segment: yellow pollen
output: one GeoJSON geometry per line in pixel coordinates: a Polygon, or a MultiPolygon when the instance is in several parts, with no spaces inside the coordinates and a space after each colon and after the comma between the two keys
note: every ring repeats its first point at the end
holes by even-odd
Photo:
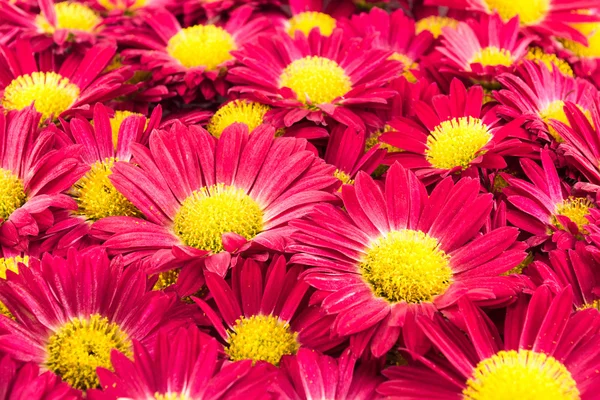
{"type": "Polygon", "coordinates": [[[389,125],[385,125],[384,128],[375,132],[366,140],[365,145],[365,152],[369,150],[375,146],[375,145],[379,144],[379,148],[386,149],[390,153],[402,152],[403,150],[401,149],[386,143],[379,140],[380,136],[384,133],[394,131],[396,130],[389,125]]]}
{"type": "Polygon", "coordinates": [[[343,183],[341,184],[350,184],[350,185],[354,184],[354,179],[351,179],[350,175],[347,174],[343,171],[339,169],[336,169],[333,175],[343,183]]]}
{"type": "Polygon", "coordinates": [[[496,11],[504,22],[508,21],[518,14],[521,26],[529,26],[538,24],[546,18],[550,10],[550,6],[551,0],[529,0],[525,2],[510,0],[483,0],[491,14],[496,11]]]}
{"type": "Polygon", "coordinates": [[[25,204],[27,197],[22,181],[10,171],[2,168],[0,168],[0,226],[3,221],[8,219],[13,212],[25,204]]]}
{"type": "Polygon", "coordinates": [[[237,48],[236,44],[233,38],[225,29],[210,24],[208,25],[197,25],[180,30],[177,34],[170,38],[167,45],[167,51],[170,56],[176,59],[184,66],[188,68],[203,67],[207,70],[215,70],[222,64],[233,59],[233,56],[229,53],[237,48]]]}
{"type": "MultiPolygon", "coordinates": [[[[546,108],[539,113],[540,118],[547,124],[548,130],[551,136],[559,143],[565,142],[564,140],[559,134],[549,123],[551,119],[557,120],[569,126],[570,126],[568,119],[564,111],[564,102],[561,100],[555,100],[547,105],[546,108]]],[[[583,109],[581,106],[577,105],[578,107],[586,116],[589,122],[592,123],[591,113],[587,110],[583,109]]]]}
{"type": "Polygon", "coordinates": [[[282,356],[296,354],[300,346],[297,340],[297,333],[290,330],[288,323],[279,319],[278,317],[270,315],[254,315],[248,318],[242,317],[237,320],[235,326],[229,332],[228,347],[224,350],[230,360],[235,361],[250,359],[254,362],[261,361],[266,361],[274,365],[278,365],[282,356]]]}
{"type": "Polygon", "coordinates": [[[562,74],[566,76],[573,77],[574,75],[573,71],[569,63],[554,54],[550,53],[546,53],[541,49],[537,47],[529,49],[528,53],[525,58],[534,62],[539,65],[542,63],[551,71],[558,69],[562,74]]]}
{"type": "Polygon", "coordinates": [[[162,394],[158,392],[154,394],[154,398],[157,400],[191,400],[189,399],[191,398],[186,395],[178,393],[173,393],[171,392],[162,394]]]}
{"type": "Polygon", "coordinates": [[[581,58],[600,58],[600,23],[596,22],[591,23],[585,23],[573,24],[572,26],[578,30],[587,37],[588,45],[586,46],[578,42],[567,40],[562,41],[565,48],[571,51],[575,55],[581,58]]]}
{"type": "Polygon", "coordinates": [[[490,46],[481,49],[475,54],[469,62],[469,64],[480,64],[485,67],[486,66],[511,66],[514,61],[511,54],[509,50],[505,49],[500,49],[494,46],[490,46]]]}
{"type": "Polygon", "coordinates": [[[360,264],[360,271],[363,278],[371,287],[372,292],[378,297],[386,299],[390,303],[406,302],[411,303],[431,302],[435,296],[442,294],[451,284],[453,273],[449,265],[449,256],[439,248],[439,244],[436,239],[420,231],[404,229],[405,230],[391,231],[374,241],[369,247],[360,264]]]}
{"type": "Polygon", "coordinates": [[[306,11],[308,12],[303,12],[292,17],[289,21],[289,25],[288,32],[290,36],[294,37],[296,31],[302,31],[307,37],[312,30],[313,29],[318,27],[322,36],[330,36],[336,27],[336,20],[328,14],[318,12],[306,11]]]}
{"type": "Polygon", "coordinates": [[[92,165],[90,171],[74,185],[71,190],[71,194],[76,200],[78,204],[78,209],[75,214],[84,216],[89,220],[94,221],[111,216],[126,216],[141,217],[141,212],[115,188],[109,178],[112,173],[111,169],[118,160],[111,158],[103,161],[98,161],[92,165]]]}
{"type": "Polygon", "coordinates": [[[586,303],[579,307],[577,307],[578,312],[579,311],[592,308],[597,310],[600,311],[600,299],[595,299],[597,300],[594,300],[590,303],[586,303]]]}
{"type": "Polygon", "coordinates": [[[98,0],[98,3],[108,11],[117,10],[123,10],[121,11],[130,10],[135,10],[141,8],[145,6],[148,0],[136,0],[132,5],[128,6],[126,1],[120,0],[98,0]]]}
{"type": "Polygon", "coordinates": [[[263,213],[261,207],[241,189],[221,184],[209,186],[193,192],[182,204],[174,219],[174,231],[181,240],[188,246],[217,253],[223,250],[222,234],[233,232],[250,240],[260,233],[263,228],[263,213]]]}
{"type": "Polygon", "coordinates": [[[487,127],[480,119],[469,117],[462,117],[442,122],[431,133],[427,140],[427,149],[425,153],[426,158],[433,167],[441,169],[451,169],[458,167],[465,169],[469,167],[472,161],[483,153],[482,148],[491,140],[492,136],[489,132],[487,127]]]}
{"type": "Polygon", "coordinates": [[[335,61],[327,58],[316,56],[309,56],[296,60],[289,64],[283,71],[280,77],[279,88],[288,87],[295,92],[299,101],[305,104],[315,104],[330,103],[335,99],[343,96],[352,89],[352,84],[345,72],[335,61]]]}
{"type": "Polygon", "coordinates": [[[551,219],[551,223],[559,229],[565,229],[555,216],[557,215],[566,216],[574,223],[576,224],[580,232],[587,233],[587,232],[583,227],[591,222],[586,218],[589,214],[589,208],[596,208],[591,201],[586,198],[580,198],[570,197],[556,205],[555,212],[551,219]]]}
{"type": "MultiPolygon", "coordinates": [[[[27,266],[29,261],[29,256],[22,257],[18,256],[17,257],[3,258],[0,257],[0,279],[6,279],[6,271],[9,270],[15,273],[19,274],[19,262],[27,266]]],[[[0,301],[0,314],[4,315],[14,320],[16,319],[5,305],[0,301]]]]}
{"type": "Polygon", "coordinates": [[[243,123],[247,125],[250,132],[263,123],[265,115],[270,109],[270,107],[261,103],[244,100],[234,100],[220,107],[211,118],[208,124],[207,129],[211,134],[217,138],[221,136],[222,132],[233,123],[243,123]]]}
{"type": "Polygon", "coordinates": [[[416,33],[418,34],[424,31],[428,31],[436,38],[442,35],[442,28],[448,27],[452,29],[456,29],[459,25],[459,21],[452,18],[432,15],[422,19],[416,22],[416,33]]]}
{"type": "Polygon", "coordinates": [[[403,64],[403,70],[402,74],[408,81],[413,83],[417,81],[416,77],[414,75],[411,71],[412,70],[418,69],[418,64],[412,60],[412,59],[405,55],[400,53],[394,52],[388,59],[399,61],[403,64]]]}
{"type": "Polygon", "coordinates": [[[513,274],[521,274],[526,267],[530,265],[533,261],[534,257],[533,253],[529,252],[524,260],[516,266],[508,271],[505,272],[500,275],[507,276],[513,274]]]}
{"type": "Polygon", "coordinates": [[[46,361],[46,367],[61,377],[66,382],[75,388],[83,390],[99,387],[99,382],[96,372],[97,366],[113,370],[110,358],[111,349],[116,349],[130,358],[132,354],[131,343],[127,335],[117,324],[98,314],[94,314],[85,319],[75,318],[65,324],[50,337],[46,349],[47,354],[46,361]]]}
{"type": "Polygon", "coordinates": [[[154,286],[153,285],[153,290],[162,290],[170,286],[174,285],[177,281],[179,276],[180,270],[178,269],[174,269],[165,271],[158,274],[158,279],[154,286]]]}
{"type": "Polygon", "coordinates": [[[42,14],[36,16],[35,22],[41,31],[48,34],[53,34],[56,29],[63,29],[79,31],[92,32],[102,20],[94,10],[85,5],[76,2],[64,1],[54,5],[56,16],[56,26],[52,26],[42,14]]]}
{"type": "Polygon", "coordinates": [[[63,77],[55,72],[33,72],[32,74],[22,75],[13,80],[5,89],[2,101],[2,106],[7,110],[20,110],[31,105],[35,101],[35,109],[42,114],[42,122],[52,116],[55,118],[68,109],[75,101],[79,97],[80,91],[78,86],[70,82],[68,78],[63,77]]]}
{"type": "Polygon", "coordinates": [[[467,380],[463,395],[463,400],[502,400],[506,399],[535,400],[541,399],[548,400],[580,400],[580,394],[575,381],[566,367],[552,356],[528,350],[520,350],[500,351],[487,359],[480,361],[473,371],[472,377],[467,380]]]}
{"type": "Polygon", "coordinates": [[[112,139],[115,150],[118,144],[119,132],[121,125],[125,119],[131,116],[137,116],[144,117],[144,114],[127,111],[123,111],[117,110],[112,118],[110,118],[110,123],[112,134],[112,139]]]}

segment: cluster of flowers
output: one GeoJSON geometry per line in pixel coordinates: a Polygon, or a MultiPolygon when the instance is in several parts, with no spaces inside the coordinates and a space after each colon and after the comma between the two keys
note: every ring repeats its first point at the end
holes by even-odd
{"type": "Polygon", "coordinates": [[[376,399],[600,399],[600,3],[596,0],[427,0],[423,1],[309,0],[0,0],[0,399],[376,399]]]}

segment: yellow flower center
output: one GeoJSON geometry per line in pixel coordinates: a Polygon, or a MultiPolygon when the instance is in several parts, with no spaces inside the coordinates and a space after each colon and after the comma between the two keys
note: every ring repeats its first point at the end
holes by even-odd
{"type": "Polygon", "coordinates": [[[155,393],[153,397],[157,400],[191,400],[189,399],[191,398],[184,394],[178,393],[169,392],[163,394],[159,393],[155,393]]]}
{"type": "Polygon", "coordinates": [[[233,59],[233,57],[230,52],[237,48],[236,44],[232,36],[223,28],[213,25],[196,25],[181,30],[168,41],[167,47],[167,51],[170,56],[177,59],[184,67],[191,68],[203,66],[208,70],[215,70],[223,63],[233,59]]]}
{"type": "MultiPolygon", "coordinates": [[[[2,258],[0,256],[0,279],[6,279],[6,271],[9,270],[15,273],[19,274],[19,263],[23,263],[24,265],[28,265],[29,259],[28,255],[24,257],[16,256],[18,257],[2,258]]],[[[0,302],[0,314],[4,315],[14,320],[16,319],[9,310],[4,304],[5,303],[0,302]]]]}
{"type": "Polygon", "coordinates": [[[573,77],[574,75],[573,71],[570,65],[566,61],[551,53],[546,53],[541,49],[537,47],[529,49],[528,53],[525,58],[525,59],[533,61],[539,65],[542,63],[551,71],[557,68],[562,74],[566,76],[573,77]]]}
{"type": "Polygon", "coordinates": [[[483,1],[491,12],[489,13],[497,12],[504,22],[506,22],[518,14],[520,23],[523,26],[528,26],[535,25],[544,20],[550,10],[550,6],[551,0],[529,0],[525,2],[509,0],[483,0],[483,1]]]}
{"type": "Polygon", "coordinates": [[[394,52],[388,59],[399,61],[403,64],[403,70],[402,75],[410,82],[416,82],[417,80],[413,73],[410,71],[418,68],[418,64],[409,57],[405,55],[400,53],[394,52]]]}
{"type": "Polygon", "coordinates": [[[427,149],[425,152],[426,158],[433,167],[441,169],[451,169],[457,167],[468,168],[473,160],[477,157],[482,154],[482,148],[491,140],[492,136],[489,132],[487,127],[480,119],[469,117],[462,117],[442,122],[431,133],[427,140],[427,149]]]}
{"type": "Polygon", "coordinates": [[[112,173],[111,170],[117,160],[113,158],[102,161],[98,161],[93,164],[89,172],[75,184],[71,190],[71,194],[76,200],[78,204],[78,208],[76,214],[85,216],[89,220],[96,221],[102,218],[113,216],[128,216],[141,217],[141,212],[115,188],[109,178],[112,173]]]}
{"type": "Polygon", "coordinates": [[[101,18],[89,7],[83,4],[75,2],[65,1],[54,5],[56,16],[56,27],[52,26],[43,15],[36,16],[36,24],[42,32],[49,34],[53,34],[56,29],[62,29],[92,32],[101,21],[101,18]]]}
{"type": "Polygon", "coordinates": [[[130,10],[135,10],[141,8],[145,6],[148,0],[136,0],[132,5],[128,6],[125,1],[121,0],[98,0],[98,3],[108,11],[117,10],[123,10],[121,11],[130,10]]]}
{"type": "Polygon", "coordinates": [[[379,139],[382,134],[388,132],[396,130],[389,125],[385,125],[384,128],[375,132],[366,140],[365,145],[365,153],[379,143],[379,148],[387,149],[388,153],[402,152],[403,150],[401,149],[381,141],[379,139]]]}
{"type": "Polygon", "coordinates": [[[459,25],[459,21],[452,18],[432,15],[422,19],[416,22],[416,33],[418,34],[424,31],[429,31],[436,39],[442,34],[442,28],[448,27],[452,29],[456,29],[459,25]]]}
{"type": "Polygon", "coordinates": [[[587,46],[575,41],[567,40],[563,40],[563,45],[575,55],[582,58],[596,58],[600,57],[600,23],[596,22],[586,23],[573,24],[574,27],[587,37],[588,41],[588,45],[587,46]]]}
{"type": "Polygon", "coordinates": [[[153,287],[153,290],[162,290],[170,286],[174,285],[177,281],[179,276],[180,270],[178,269],[173,269],[171,270],[165,271],[158,274],[158,279],[153,287]]]}
{"type": "Polygon", "coordinates": [[[326,36],[330,36],[336,27],[336,20],[328,14],[318,12],[306,11],[308,12],[303,12],[292,17],[289,21],[289,25],[288,32],[290,36],[294,37],[296,31],[302,31],[307,37],[313,28],[319,28],[321,35],[326,36]]]}
{"type": "Polygon", "coordinates": [[[600,299],[595,299],[597,300],[594,300],[590,303],[586,303],[577,308],[578,312],[579,311],[592,308],[597,310],[600,311],[600,299]]]}
{"type": "Polygon", "coordinates": [[[250,132],[263,123],[265,115],[270,109],[270,107],[257,102],[253,102],[245,100],[234,100],[219,108],[211,118],[208,124],[207,129],[211,134],[217,138],[221,136],[222,132],[233,123],[243,123],[247,125],[250,132]]]}
{"type": "Polygon", "coordinates": [[[526,267],[530,265],[533,261],[534,257],[533,253],[529,252],[524,260],[516,266],[509,270],[501,274],[501,275],[506,276],[513,274],[521,274],[526,267]]]}
{"type": "Polygon", "coordinates": [[[511,54],[509,50],[505,49],[501,49],[497,47],[493,46],[489,46],[481,49],[475,54],[469,62],[469,64],[480,64],[485,67],[486,66],[511,66],[513,63],[513,59],[511,54]]]}
{"type": "MultiPolygon", "coordinates": [[[[565,142],[564,140],[559,134],[549,123],[551,119],[557,120],[569,126],[570,126],[568,119],[564,111],[564,102],[561,100],[555,100],[547,105],[545,109],[541,111],[539,115],[542,120],[547,124],[550,135],[559,143],[565,142]]],[[[591,114],[589,111],[584,109],[580,106],[577,107],[584,113],[590,123],[592,123],[591,114]]]]}
{"type": "Polygon", "coordinates": [[[83,390],[99,387],[99,381],[95,371],[99,367],[112,369],[110,358],[111,349],[115,349],[129,357],[132,355],[131,342],[126,334],[117,324],[98,314],[93,314],[86,319],[75,318],[62,326],[59,330],[50,337],[46,349],[47,354],[46,367],[61,377],[66,382],[75,388],[83,390]]]}
{"type": "Polygon", "coordinates": [[[112,134],[112,139],[115,150],[118,144],[119,132],[121,125],[125,119],[131,116],[139,116],[144,117],[143,114],[127,111],[123,111],[117,110],[112,118],[110,118],[110,123],[112,134]]]}
{"type": "Polygon", "coordinates": [[[27,197],[22,181],[15,175],[11,171],[0,168],[0,224],[5,220],[7,220],[13,212],[25,204],[27,197]]]}
{"type": "Polygon", "coordinates": [[[478,363],[473,372],[472,376],[466,383],[466,387],[463,391],[463,400],[502,400],[506,399],[535,400],[541,399],[548,400],[580,400],[580,395],[575,381],[565,366],[553,357],[542,353],[522,349],[520,350],[500,351],[492,356],[478,363]]]}
{"type": "Polygon", "coordinates": [[[306,104],[308,103],[315,104],[329,103],[335,99],[344,95],[352,89],[352,84],[345,72],[335,61],[327,58],[316,56],[309,56],[295,60],[285,68],[280,77],[279,87],[288,87],[295,92],[299,101],[306,104]]]}
{"type": "Polygon", "coordinates": [[[282,356],[296,354],[300,346],[297,340],[297,333],[291,331],[287,322],[281,321],[278,317],[270,315],[254,315],[248,318],[242,317],[237,320],[235,325],[229,333],[228,347],[224,350],[231,361],[236,361],[250,359],[254,362],[261,361],[266,361],[274,365],[278,365],[282,356]]]}
{"type": "Polygon", "coordinates": [[[182,204],[174,219],[174,231],[181,240],[188,246],[216,253],[223,251],[222,234],[232,232],[238,234],[249,240],[253,238],[263,230],[263,213],[261,207],[241,189],[220,184],[208,187],[204,187],[192,193],[182,204]]]}
{"type": "Polygon", "coordinates": [[[68,78],[63,77],[55,72],[33,72],[32,74],[23,75],[16,78],[5,88],[4,95],[2,99],[2,106],[7,110],[20,110],[31,105],[35,101],[35,109],[42,114],[42,122],[52,116],[55,118],[68,109],[75,101],[79,97],[80,91],[78,86],[70,82],[68,78]]]}
{"type": "Polygon", "coordinates": [[[388,302],[395,303],[404,301],[410,303],[431,302],[435,296],[444,293],[451,283],[453,274],[449,264],[449,257],[440,247],[436,239],[420,231],[404,229],[405,230],[391,231],[374,241],[369,247],[360,265],[360,271],[363,278],[371,287],[373,293],[378,297],[386,299],[388,302]]]}
{"type": "Polygon", "coordinates": [[[556,215],[568,217],[572,222],[576,224],[579,230],[584,233],[587,233],[583,227],[591,222],[586,218],[589,214],[589,208],[596,208],[591,201],[585,198],[578,198],[570,197],[556,205],[555,212],[551,219],[552,224],[558,228],[563,230],[566,228],[557,220],[556,215]]]}
{"type": "Polygon", "coordinates": [[[343,171],[339,169],[336,169],[333,175],[338,179],[344,184],[350,184],[350,185],[354,184],[354,180],[347,174],[343,171]]]}

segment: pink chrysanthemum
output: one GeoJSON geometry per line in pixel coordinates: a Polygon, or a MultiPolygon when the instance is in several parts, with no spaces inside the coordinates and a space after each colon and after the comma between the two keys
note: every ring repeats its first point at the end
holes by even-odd
{"type": "Polygon", "coordinates": [[[290,36],[294,37],[297,32],[301,32],[307,37],[313,29],[318,29],[321,35],[326,36],[331,35],[336,27],[340,27],[337,19],[350,16],[352,12],[356,9],[355,5],[348,1],[344,0],[334,0],[330,1],[316,0],[289,0],[291,14],[291,18],[283,22],[284,29],[290,36]]]}
{"type": "MultiPolygon", "coordinates": [[[[388,171],[384,185],[380,186],[363,172],[358,173],[355,186],[347,185],[342,187],[343,210],[327,204],[317,206],[307,219],[290,223],[298,230],[292,238],[299,243],[289,246],[288,250],[298,252],[291,258],[292,262],[316,267],[305,272],[305,280],[317,289],[325,313],[337,316],[332,326],[333,334],[351,337],[351,344],[361,353],[360,345],[370,344],[370,351],[376,356],[383,356],[397,341],[402,327],[412,321],[417,314],[431,315],[437,310],[453,306],[460,297],[466,296],[483,304],[499,306],[511,302],[521,288],[511,276],[499,276],[517,265],[526,257],[517,241],[517,228],[500,228],[480,237],[479,232],[492,208],[491,194],[479,195],[479,181],[465,178],[454,184],[450,177],[439,183],[429,197],[424,186],[412,172],[406,170],[396,163],[388,171]]],[[[412,347],[419,346],[421,333],[413,326],[402,331],[405,343],[412,347]]]]}
{"type": "Polygon", "coordinates": [[[507,310],[502,336],[490,318],[466,299],[459,301],[459,308],[464,319],[465,333],[438,314],[433,321],[423,318],[417,322],[444,358],[431,356],[427,358],[412,354],[418,361],[417,365],[392,367],[382,372],[389,379],[378,387],[377,393],[388,398],[417,399],[479,399],[492,398],[515,399],[595,399],[600,388],[600,375],[594,372],[600,368],[600,358],[597,349],[600,344],[600,337],[597,333],[600,323],[596,310],[585,310],[572,314],[572,291],[567,288],[554,297],[545,285],[536,290],[529,301],[525,296],[507,310]]]}

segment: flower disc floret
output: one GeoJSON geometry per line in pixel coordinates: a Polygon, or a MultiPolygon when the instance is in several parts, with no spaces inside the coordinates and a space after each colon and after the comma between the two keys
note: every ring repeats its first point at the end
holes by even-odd
{"type": "Polygon", "coordinates": [[[196,25],[181,30],[175,35],[169,39],[167,46],[167,51],[169,55],[176,59],[184,66],[188,68],[203,67],[207,70],[215,70],[222,64],[233,59],[233,57],[230,52],[237,48],[236,44],[232,36],[223,28],[213,25],[196,25]]]}

